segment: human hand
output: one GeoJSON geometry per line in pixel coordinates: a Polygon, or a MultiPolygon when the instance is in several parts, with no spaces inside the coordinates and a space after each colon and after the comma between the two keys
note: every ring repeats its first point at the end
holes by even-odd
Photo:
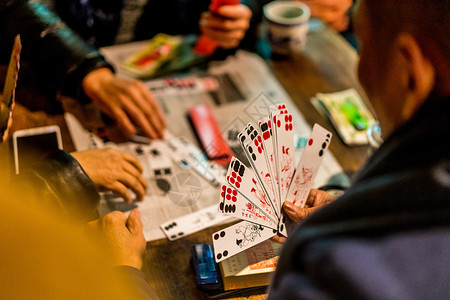
{"type": "Polygon", "coordinates": [[[248,30],[252,13],[248,7],[242,4],[236,5],[225,5],[220,7],[216,13],[208,12],[204,12],[201,16],[199,24],[201,32],[208,37],[216,42],[218,46],[227,49],[233,48],[237,47],[245,35],[246,31],[248,30]]]}
{"type": "Polygon", "coordinates": [[[283,205],[283,208],[288,217],[293,221],[297,223],[306,218],[311,214],[329,203],[337,199],[329,193],[325,191],[315,189],[311,189],[309,194],[304,208],[297,208],[293,203],[285,201],[283,205]]]}
{"type": "Polygon", "coordinates": [[[97,220],[88,223],[88,228],[92,233],[99,234],[104,240],[111,251],[116,264],[119,266],[130,266],[141,270],[143,263],[143,259],[146,247],[146,243],[143,232],[143,227],[139,210],[136,207],[127,218],[124,213],[118,211],[114,211],[97,220]]]}
{"type": "Polygon", "coordinates": [[[311,16],[319,19],[330,27],[337,31],[344,31],[348,28],[349,24],[349,18],[347,14],[353,3],[353,0],[300,0],[304,3],[308,5],[311,11],[311,16]]]}
{"type": "Polygon", "coordinates": [[[114,75],[110,69],[106,68],[101,68],[91,72],[85,76],[82,82],[82,86],[86,94],[98,107],[103,112],[116,122],[118,127],[128,136],[136,134],[136,127],[142,128],[144,134],[151,138],[159,138],[163,136],[163,131],[166,125],[164,117],[160,108],[157,102],[143,82],[138,80],[121,78],[114,75]]]}
{"type": "Polygon", "coordinates": [[[142,175],[142,168],[136,157],[112,148],[104,148],[70,153],[77,160],[94,183],[98,188],[112,191],[123,198],[127,202],[131,204],[132,200],[127,188],[129,188],[135,193],[138,200],[141,201],[146,193],[147,188],[147,184],[142,175]]]}

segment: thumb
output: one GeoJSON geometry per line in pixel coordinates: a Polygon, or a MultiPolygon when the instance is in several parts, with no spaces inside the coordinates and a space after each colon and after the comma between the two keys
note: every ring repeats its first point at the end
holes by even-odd
{"type": "Polygon", "coordinates": [[[137,234],[142,233],[143,229],[143,225],[141,220],[141,216],[139,211],[138,208],[135,208],[130,214],[127,220],[127,221],[126,225],[128,229],[133,235],[137,234]]]}

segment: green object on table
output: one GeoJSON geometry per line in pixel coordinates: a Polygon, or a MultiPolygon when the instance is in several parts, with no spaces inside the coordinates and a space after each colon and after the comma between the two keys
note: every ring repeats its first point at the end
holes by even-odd
{"type": "Polygon", "coordinates": [[[341,104],[340,109],[347,119],[354,127],[355,129],[360,131],[365,130],[368,128],[369,124],[368,120],[366,117],[362,116],[357,106],[351,100],[351,98],[348,98],[341,104]]]}

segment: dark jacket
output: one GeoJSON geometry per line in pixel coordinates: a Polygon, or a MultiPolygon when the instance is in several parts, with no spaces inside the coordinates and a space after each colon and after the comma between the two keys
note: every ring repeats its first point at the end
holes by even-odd
{"type": "Polygon", "coordinates": [[[371,158],[361,172],[350,189],[339,199],[312,216],[291,235],[282,251],[276,273],[273,280],[269,299],[448,299],[450,292],[450,213],[450,127],[449,119],[450,99],[438,99],[431,97],[415,117],[392,134],[371,158]]]}
{"type": "Polygon", "coordinates": [[[8,61],[15,35],[20,34],[22,41],[22,60],[28,62],[38,73],[41,80],[55,91],[67,96],[80,99],[85,102],[90,101],[84,95],[81,89],[81,81],[90,71],[103,67],[112,68],[99,53],[97,49],[90,47],[77,35],[61,22],[59,18],[40,3],[21,0],[2,0],[0,4],[0,60],[4,65],[8,61]]]}
{"type": "MultiPolygon", "coordinates": [[[[113,44],[120,25],[121,12],[125,4],[126,0],[88,0],[84,1],[76,0],[49,0],[50,4],[62,19],[71,28],[82,36],[90,44],[99,47],[113,44]]],[[[137,23],[134,31],[135,39],[140,40],[149,39],[161,32],[173,35],[184,34],[199,34],[200,32],[198,23],[202,12],[208,11],[210,0],[149,0],[143,10],[142,14],[137,23]]],[[[254,42],[256,34],[256,25],[262,20],[262,5],[270,0],[243,0],[242,3],[246,5],[252,10],[253,16],[250,28],[243,42],[245,47],[250,48],[254,42]]]]}
{"type": "MultiPolygon", "coordinates": [[[[38,162],[28,169],[23,170],[20,174],[15,177],[12,186],[1,188],[8,192],[14,185],[14,189],[20,189],[22,193],[33,195],[33,198],[41,201],[40,205],[54,209],[59,215],[68,218],[73,218],[80,224],[84,224],[89,221],[95,220],[99,217],[98,210],[98,204],[100,197],[94,184],[77,161],[68,153],[60,150],[59,150],[38,162]]],[[[15,201],[23,201],[27,199],[18,199],[15,201]]]]}

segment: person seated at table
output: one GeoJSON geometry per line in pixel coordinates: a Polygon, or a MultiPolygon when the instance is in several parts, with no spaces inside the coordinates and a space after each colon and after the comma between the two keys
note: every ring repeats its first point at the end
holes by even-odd
{"type": "Polygon", "coordinates": [[[267,299],[447,299],[450,294],[450,251],[450,140],[446,137],[450,136],[450,38],[450,1],[426,0],[393,1],[389,0],[360,0],[354,18],[355,31],[360,41],[359,79],[373,107],[380,124],[385,142],[370,158],[349,189],[339,198],[308,217],[295,232],[291,232],[282,250],[267,299]]]}
{"type": "Polygon", "coordinates": [[[52,90],[55,100],[57,94],[77,99],[81,103],[87,103],[91,101],[106,115],[116,123],[120,131],[127,137],[137,133],[139,128],[145,136],[152,138],[162,137],[165,126],[165,120],[157,102],[143,82],[137,80],[120,78],[114,75],[114,69],[95,48],[89,46],[66,26],[59,18],[40,3],[23,0],[0,1],[0,35],[5,42],[0,45],[0,57],[3,62],[7,61],[15,35],[21,34],[23,46],[22,58],[38,71],[38,78],[40,85],[45,86],[52,90]]]}

